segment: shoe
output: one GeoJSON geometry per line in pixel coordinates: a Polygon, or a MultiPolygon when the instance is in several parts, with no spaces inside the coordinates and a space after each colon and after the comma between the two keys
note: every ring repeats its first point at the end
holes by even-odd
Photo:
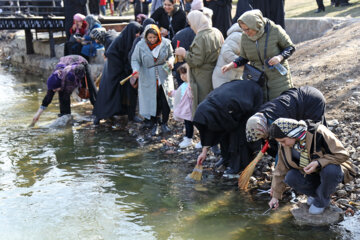
{"type": "Polygon", "coordinates": [[[151,130],[151,135],[153,136],[158,135],[158,125],[156,124],[154,124],[151,130]]]}
{"type": "Polygon", "coordinates": [[[201,141],[199,141],[195,146],[196,149],[201,149],[202,148],[201,141]]]}
{"type": "Polygon", "coordinates": [[[325,8],[321,9],[323,8],[318,8],[316,12],[315,10],[315,13],[319,13],[323,11],[324,12],[325,12],[325,8]]]}
{"type": "Polygon", "coordinates": [[[310,196],[308,196],[307,201],[307,205],[310,206],[314,203],[315,198],[310,196]]]}
{"type": "Polygon", "coordinates": [[[151,129],[154,125],[155,124],[151,121],[147,119],[146,120],[145,118],[144,123],[142,126],[143,129],[151,129]]]}
{"type": "Polygon", "coordinates": [[[184,137],[183,140],[179,145],[180,148],[186,148],[193,145],[192,139],[187,137],[184,137]]]}
{"type": "Polygon", "coordinates": [[[214,168],[218,168],[223,165],[225,161],[224,158],[221,157],[220,160],[217,161],[214,166],[216,167],[214,168]]]}
{"type": "Polygon", "coordinates": [[[162,133],[167,133],[171,131],[169,127],[168,128],[167,124],[161,124],[161,129],[162,133]]]}
{"type": "Polygon", "coordinates": [[[136,116],[131,120],[136,123],[140,123],[144,121],[140,118],[141,117],[136,116]]]}
{"type": "Polygon", "coordinates": [[[340,3],[341,8],[342,7],[346,6],[350,6],[351,4],[347,2],[348,3],[340,3]]]}
{"type": "Polygon", "coordinates": [[[225,175],[230,174],[235,174],[239,173],[237,172],[231,168],[228,167],[224,172],[224,174],[227,174],[225,175]]]}
{"type": "Polygon", "coordinates": [[[318,215],[323,213],[325,209],[326,208],[321,208],[317,207],[313,204],[312,203],[309,209],[309,213],[313,215],[318,215]]]}
{"type": "Polygon", "coordinates": [[[100,119],[96,117],[95,117],[93,121],[94,126],[95,125],[99,125],[100,123],[100,119]]]}

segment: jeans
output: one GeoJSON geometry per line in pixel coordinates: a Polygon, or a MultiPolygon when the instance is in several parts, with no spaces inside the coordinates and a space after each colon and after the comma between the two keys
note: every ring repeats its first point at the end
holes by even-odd
{"type": "Polygon", "coordinates": [[[103,16],[107,15],[106,14],[106,7],[107,6],[104,5],[100,6],[100,11],[103,16]]]}
{"type": "Polygon", "coordinates": [[[323,168],[320,172],[304,176],[299,170],[295,169],[291,169],[287,174],[285,178],[284,182],[297,191],[304,194],[308,196],[314,197],[314,202],[313,204],[317,207],[322,208],[327,207],[330,203],[330,195],[335,192],[337,186],[343,179],[343,173],[340,165],[330,164],[323,168]]]}

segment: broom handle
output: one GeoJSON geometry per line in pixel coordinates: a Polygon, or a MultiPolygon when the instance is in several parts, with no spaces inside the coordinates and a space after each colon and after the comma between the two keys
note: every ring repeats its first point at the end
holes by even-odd
{"type": "Polygon", "coordinates": [[[269,142],[270,141],[266,140],[265,144],[262,149],[261,151],[264,155],[266,151],[267,151],[269,147],[269,142]]]}
{"type": "Polygon", "coordinates": [[[126,82],[127,81],[133,76],[139,72],[136,71],[134,72],[130,75],[122,80],[120,82],[121,85],[124,85],[126,82]]]}

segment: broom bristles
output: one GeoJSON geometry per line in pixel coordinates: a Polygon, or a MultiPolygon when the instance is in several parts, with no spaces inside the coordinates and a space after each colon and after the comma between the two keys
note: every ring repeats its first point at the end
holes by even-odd
{"type": "Polygon", "coordinates": [[[193,171],[190,175],[189,177],[195,180],[196,181],[200,181],[202,179],[202,175],[203,167],[202,165],[197,164],[193,170],[193,171]]]}
{"type": "Polygon", "coordinates": [[[238,185],[239,188],[243,190],[246,190],[248,186],[250,178],[252,175],[254,171],[256,165],[261,159],[265,153],[259,152],[255,159],[244,169],[239,178],[238,185]]]}

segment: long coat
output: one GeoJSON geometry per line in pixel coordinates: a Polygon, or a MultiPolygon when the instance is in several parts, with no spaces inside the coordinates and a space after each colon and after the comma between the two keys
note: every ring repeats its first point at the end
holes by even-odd
{"type": "Polygon", "coordinates": [[[234,68],[230,70],[225,73],[222,73],[221,68],[225,65],[235,60],[240,53],[241,36],[242,34],[239,26],[236,22],[228,31],[228,36],[225,41],[221,48],[220,54],[218,58],[217,63],[212,75],[212,83],[214,89],[220,86],[224,83],[228,82],[235,79],[241,79],[243,72],[243,68],[234,68]]]}
{"type": "MultiPolygon", "coordinates": [[[[279,96],[282,92],[288,89],[294,87],[292,83],[291,78],[290,68],[287,60],[284,60],[280,63],[288,70],[286,75],[282,75],[274,68],[270,69],[265,65],[264,71],[267,78],[267,82],[263,88],[265,101],[268,101],[279,96]]],[[[284,29],[270,20],[268,20],[270,24],[270,31],[267,46],[267,51],[266,58],[269,59],[279,54],[286,48],[294,45],[284,29]]],[[[261,70],[262,68],[262,64],[257,53],[256,42],[249,39],[247,35],[243,34],[241,38],[241,49],[240,56],[244,58],[249,60],[252,65],[261,70]]],[[[266,38],[266,32],[257,40],[258,43],[261,59],[264,63],[264,50],[266,38]]]]}
{"type": "Polygon", "coordinates": [[[187,52],[185,59],[190,68],[189,74],[190,76],[190,83],[192,91],[193,99],[193,114],[195,114],[196,109],[199,103],[204,100],[209,93],[213,90],[212,81],[212,74],[218,58],[220,53],[221,47],[224,41],[221,33],[218,29],[214,28],[209,28],[211,29],[206,29],[197,33],[192,44],[187,52]]]}
{"type": "Polygon", "coordinates": [[[159,7],[151,16],[151,18],[156,22],[160,29],[161,26],[169,31],[169,39],[172,39],[177,32],[185,28],[186,26],[186,14],[182,9],[178,9],[173,15],[170,22],[170,17],[165,11],[163,7],[159,7]]]}
{"type": "Polygon", "coordinates": [[[139,77],[138,93],[139,99],[139,112],[144,118],[148,119],[152,116],[156,116],[157,100],[157,91],[156,80],[158,79],[162,87],[170,108],[172,107],[172,99],[166,94],[174,89],[174,84],[172,74],[165,71],[162,66],[166,63],[166,61],[173,63],[174,62],[173,49],[170,40],[162,37],[162,42],[160,45],[160,51],[156,61],[155,61],[151,51],[143,37],[136,46],[131,58],[131,64],[133,71],[139,71],[139,77]],[[156,73],[156,72],[158,72],[158,77],[156,73]]]}

